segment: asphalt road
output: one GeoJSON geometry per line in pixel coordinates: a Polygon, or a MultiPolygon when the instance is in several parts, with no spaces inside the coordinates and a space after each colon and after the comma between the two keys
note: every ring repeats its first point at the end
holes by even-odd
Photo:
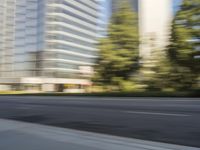
{"type": "Polygon", "coordinates": [[[0,96],[0,118],[10,119],[22,121],[31,122],[62,127],[95,132],[140,139],[147,140],[156,141],[189,146],[200,147],[200,98],[193,99],[191,98],[109,98],[87,97],[45,97],[11,96],[0,96]]]}

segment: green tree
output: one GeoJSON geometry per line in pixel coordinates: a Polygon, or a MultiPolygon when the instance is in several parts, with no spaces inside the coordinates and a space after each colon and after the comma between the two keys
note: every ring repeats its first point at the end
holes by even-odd
{"type": "Polygon", "coordinates": [[[132,72],[137,68],[139,55],[139,47],[138,24],[138,14],[132,10],[131,5],[130,5],[128,0],[124,0],[119,3],[119,5],[118,9],[112,16],[111,21],[108,28],[108,33],[106,37],[102,39],[101,40],[99,44],[100,53],[99,54],[99,58],[97,62],[97,66],[95,68],[96,72],[95,77],[95,81],[102,84],[107,85],[113,85],[113,84],[117,85],[121,83],[118,83],[124,80],[127,80],[132,72]]]}
{"type": "Polygon", "coordinates": [[[170,45],[168,50],[169,58],[172,64],[173,68],[171,73],[172,75],[171,77],[172,81],[176,80],[174,84],[178,85],[179,89],[188,89],[192,87],[197,81],[196,80],[199,74],[200,68],[200,61],[197,57],[200,53],[199,54],[200,40],[200,1],[198,0],[184,0],[179,11],[177,13],[173,21],[172,26],[172,32],[170,41],[170,45]]]}

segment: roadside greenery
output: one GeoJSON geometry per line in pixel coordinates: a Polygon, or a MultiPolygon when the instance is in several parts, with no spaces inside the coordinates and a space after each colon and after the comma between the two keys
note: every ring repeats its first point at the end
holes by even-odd
{"type": "Polygon", "coordinates": [[[117,12],[112,15],[111,22],[108,28],[108,35],[104,38],[102,38],[99,44],[100,53],[96,68],[96,73],[94,79],[95,83],[106,86],[110,88],[114,86],[120,88],[123,82],[129,79],[130,75],[135,71],[138,66],[139,53],[139,49],[138,22],[137,13],[132,11],[130,4],[126,1],[121,1],[117,12]]]}
{"type": "Polygon", "coordinates": [[[115,12],[112,17],[108,29],[108,35],[100,40],[99,47],[100,51],[100,55],[95,68],[95,75],[93,79],[96,86],[101,86],[104,91],[138,92],[145,91],[156,91],[169,92],[184,91],[199,90],[200,62],[199,56],[200,56],[200,14],[200,0],[184,0],[179,11],[176,14],[172,23],[171,29],[170,44],[165,50],[152,49],[152,58],[145,64],[140,65],[139,50],[138,20],[138,14],[132,10],[128,0],[125,0],[120,2],[118,11],[115,12]]]}
{"type": "Polygon", "coordinates": [[[174,21],[173,19],[172,27],[170,43],[168,50],[168,57],[171,64],[172,68],[170,72],[169,81],[172,85],[176,86],[176,90],[193,89],[197,88],[199,74],[200,72],[200,59],[196,57],[200,56],[200,50],[199,52],[200,44],[200,1],[198,0],[184,0],[182,4],[180,9],[175,16],[174,21]]]}

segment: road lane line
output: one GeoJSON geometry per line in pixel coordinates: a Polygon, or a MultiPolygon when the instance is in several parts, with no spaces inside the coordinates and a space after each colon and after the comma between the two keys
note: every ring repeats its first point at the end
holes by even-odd
{"type": "Polygon", "coordinates": [[[155,115],[166,116],[170,116],[183,117],[188,117],[192,115],[183,114],[179,114],[167,113],[160,113],[148,112],[134,111],[123,111],[123,112],[131,114],[135,114],[148,115],[155,115]]]}

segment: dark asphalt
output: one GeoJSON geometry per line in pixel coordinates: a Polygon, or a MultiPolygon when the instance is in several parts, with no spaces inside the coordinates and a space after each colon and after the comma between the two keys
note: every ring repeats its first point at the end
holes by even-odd
{"type": "Polygon", "coordinates": [[[109,98],[87,97],[45,97],[11,96],[0,96],[0,118],[10,119],[49,125],[95,132],[121,136],[141,139],[146,140],[156,141],[189,146],[200,147],[200,98],[193,99],[191,98],[109,98]]]}

